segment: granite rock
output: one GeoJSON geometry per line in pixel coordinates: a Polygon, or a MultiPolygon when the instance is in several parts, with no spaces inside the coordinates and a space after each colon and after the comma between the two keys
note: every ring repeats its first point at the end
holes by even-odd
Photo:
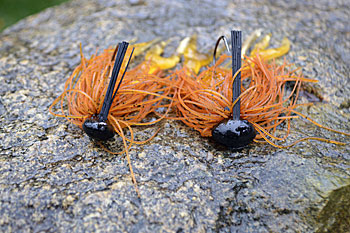
{"type": "MultiPolygon", "coordinates": [[[[346,232],[349,228],[349,213],[350,157],[349,138],[322,130],[302,120],[294,121],[290,141],[305,133],[347,142],[346,147],[313,141],[300,143],[292,148],[283,150],[260,144],[254,144],[240,152],[232,152],[218,147],[181,123],[169,120],[154,127],[135,129],[140,138],[147,138],[159,127],[163,128],[151,142],[131,149],[130,154],[142,198],[137,198],[124,156],[110,155],[92,142],[80,129],[63,119],[54,117],[48,113],[48,107],[63,90],[65,81],[79,61],[79,43],[82,43],[84,53],[91,56],[97,48],[104,49],[122,40],[137,39],[141,42],[156,38],[173,39],[165,54],[170,54],[183,37],[197,33],[201,51],[207,51],[213,47],[218,36],[229,33],[231,29],[242,29],[245,37],[257,28],[273,33],[272,46],[277,47],[285,35],[292,41],[292,50],[285,58],[302,67],[306,77],[318,80],[325,101],[300,110],[320,123],[350,133],[350,110],[341,103],[349,101],[350,83],[350,6],[347,1],[286,1],[258,0],[236,1],[162,1],[158,0],[140,1],[74,0],[24,19],[0,34],[0,160],[0,231],[5,232],[195,232],[304,232],[327,231],[346,232]]],[[[118,140],[116,147],[123,145],[118,140]]]]}

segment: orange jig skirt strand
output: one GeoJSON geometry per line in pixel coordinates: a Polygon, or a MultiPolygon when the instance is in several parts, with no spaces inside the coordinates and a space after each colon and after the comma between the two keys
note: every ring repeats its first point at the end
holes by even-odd
{"type": "Polygon", "coordinates": [[[182,122],[200,132],[201,136],[206,137],[211,137],[213,130],[219,123],[232,117],[232,110],[239,98],[241,102],[240,111],[240,118],[249,122],[253,125],[257,133],[254,142],[266,142],[275,147],[282,148],[288,148],[302,141],[309,140],[317,140],[340,145],[344,145],[344,143],[327,139],[315,137],[308,137],[300,139],[288,145],[279,144],[278,142],[284,142],[290,133],[291,128],[290,121],[294,118],[304,118],[321,128],[344,135],[350,136],[350,134],[332,129],[319,124],[296,110],[298,106],[311,104],[297,104],[301,84],[307,82],[318,82],[315,80],[304,78],[302,74],[296,70],[292,70],[285,60],[282,65],[278,65],[274,62],[268,63],[258,56],[245,58],[243,67],[240,69],[242,82],[241,88],[242,92],[240,96],[233,102],[232,86],[238,71],[233,78],[230,70],[220,67],[230,56],[222,55],[214,66],[210,67],[202,72],[197,76],[185,67],[174,72],[173,77],[173,85],[176,89],[177,94],[174,95],[174,102],[179,118],[182,122]],[[293,85],[292,90],[288,91],[286,87],[287,82],[293,85]],[[287,123],[282,133],[278,126],[287,123]]]}
{"type": "MultiPolygon", "coordinates": [[[[62,94],[55,99],[49,108],[50,113],[57,117],[64,117],[72,123],[82,128],[91,136],[84,127],[84,123],[89,119],[95,119],[101,117],[101,112],[105,113],[105,124],[111,127],[112,137],[116,132],[123,140],[124,150],[121,152],[112,152],[99,143],[106,151],[115,154],[119,154],[126,153],[126,155],[132,177],[137,193],[139,194],[128,151],[133,144],[142,144],[147,142],[153,138],[158,131],[150,138],[144,141],[135,141],[132,126],[155,124],[165,117],[170,109],[171,103],[164,103],[164,99],[172,99],[166,96],[171,93],[171,87],[165,86],[169,81],[165,78],[161,78],[149,72],[149,67],[145,61],[134,68],[127,71],[124,76],[113,73],[114,65],[117,59],[116,54],[121,44],[114,50],[106,49],[99,55],[95,55],[88,59],[85,58],[81,49],[81,62],[75,69],[72,74],[65,83],[65,88],[62,94]],[[157,109],[164,107],[168,109],[163,115],[158,113],[158,119],[148,122],[144,122],[145,117],[157,109]],[[118,83],[109,90],[108,86],[112,79],[114,74],[114,83],[119,79],[118,83]],[[110,96],[108,98],[110,103],[107,111],[104,106],[106,94],[110,96]],[[127,138],[123,130],[125,127],[130,133],[130,138],[127,138]]],[[[121,60],[119,69],[123,72],[127,69],[128,62],[121,60]]],[[[131,49],[125,49],[124,56],[131,56],[131,49]]],[[[102,140],[106,133],[102,131],[102,138],[96,138],[102,140]]]]}

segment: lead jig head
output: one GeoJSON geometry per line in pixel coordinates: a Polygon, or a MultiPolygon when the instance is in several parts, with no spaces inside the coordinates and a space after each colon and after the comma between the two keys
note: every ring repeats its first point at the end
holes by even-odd
{"type": "MultiPolygon", "coordinates": [[[[235,103],[232,111],[233,119],[227,119],[217,125],[212,131],[212,136],[213,140],[231,149],[235,149],[236,150],[241,149],[247,145],[252,142],[256,135],[255,129],[251,123],[246,120],[240,120],[240,105],[241,83],[241,60],[242,40],[241,31],[231,31],[232,57],[232,74],[234,79],[233,86],[233,103],[235,103]]],[[[229,50],[226,38],[222,36],[218,40],[215,47],[214,52],[214,62],[215,60],[216,50],[219,43],[222,38],[225,43],[227,49],[229,50]]]]}
{"type": "Polygon", "coordinates": [[[108,122],[103,121],[99,120],[98,116],[94,116],[90,118],[85,120],[82,126],[85,133],[90,137],[99,141],[106,141],[114,137],[115,133],[113,128],[111,124],[108,122]]]}
{"type": "Polygon", "coordinates": [[[212,138],[217,142],[229,148],[238,150],[243,148],[249,144],[256,136],[256,132],[252,124],[246,120],[238,120],[226,119],[218,125],[212,130],[212,138]]]}

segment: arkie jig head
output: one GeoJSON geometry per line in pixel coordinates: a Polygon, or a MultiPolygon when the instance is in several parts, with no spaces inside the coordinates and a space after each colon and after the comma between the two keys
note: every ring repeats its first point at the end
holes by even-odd
{"type": "MultiPolygon", "coordinates": [[[[241,61],[242,39],[241,31],[231,31],[232,55],[232,77],[234,78],[233,87],[233,103],[237,102],[233,107],[232,114],[234,119],[227,119],[217,125],[212,131],[212,138],[217,142],[229,148],[237,150],[237,149],[241,149],[247,145],[252,142],[256,135],[256,132],[252,124],[246,120],[240,120],[240,101],[239,97],[241,93],[241,61]]],[[[219,43],[221,39],[223,39],[228,50],[228,46],[226,38],[223,36],[218,39],[214,52],[214,61],[215,63],[216,50],[219,43]]]]}
{"type": "Polygon", "coordinates": [[[85,132],[90,137],[97,140],[101,141],[105,141],[110,139],[114,137],[115,132],[111,124],[107,120],[110,108],[123,80],[124,76],[126,72],[133,53],[134,49],[132,51],[127,64],[115,92],[113,93],[120,70],[129,44],[130,43],[124,42],[119,43],[115,51],[116,53],[115,61],[112,73],[103,104],[100,113],[91,117],[91,118],[85,120],[82,127],[85,132]]]}

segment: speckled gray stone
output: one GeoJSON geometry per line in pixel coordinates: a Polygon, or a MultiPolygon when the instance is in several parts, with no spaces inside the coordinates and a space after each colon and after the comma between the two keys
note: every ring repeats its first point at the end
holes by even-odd
{"type": "MultiPolygon", "coordinates": [[[[139,39],[144,42],[158,37],[173,40],[166,53],[170,54],[181,39],[194,33],[198,33],[199,47],[206,51],[213,47],[217,37],[223,34],[229,35],[231,29],[242,29],[245,37],[258,27],[273,34],[272,45],[276,47],[285,35],[293,42],[291,52],[285,57],[299,66],[303,66],[305,77],[317,79],[325,101],[300,110],[322,124],[337,129],[350,132],[350,110],[344,103],[349,102],[350,90],[350,6],[347,1],[259,1],[255,0],[241,1],[162,1],[158,0],[140,1],[74,0],[27,18],[0,33],[0,196],[0,232],[242,232],[286,232],[345,231],[350,228],[348,220],[350,196],[348,191],[350,183],[350,138],[322,130],[302,120],[294,121],[290,141],[302,135],[314,135],[347,142],[345,147],[314,141],[301,143],[290,149],[282,150],[267,145],[253,144],[239,153],[223,150],[181,123],[168,120],[155,127],[136,129],[139,138],[147,138],[158,127],[162,128],[158,135],[149,143],[131,148],[130,154],[142,198],[137,198],[124,156],[110,155],[97,146],[78,128],[65,120],[50,116],[48,107],[56,96],[62,92],[65,81],[79,61],[79,43],[82,42],[84,54],[91,55],[98,48],[103,49],[123,40],[139,39]]],[[[115,147],[122,146],[120,140],[115,147]]]]}

